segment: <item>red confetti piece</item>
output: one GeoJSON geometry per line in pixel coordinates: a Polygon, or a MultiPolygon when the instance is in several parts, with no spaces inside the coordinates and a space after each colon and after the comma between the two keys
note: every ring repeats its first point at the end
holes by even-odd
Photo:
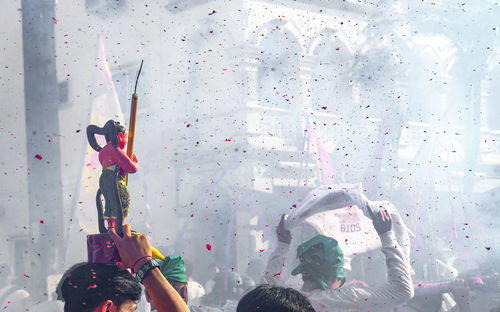
{"type": "Polygon", "coordinates": [[[209,250],[210,251],[212,247],[211,245],[207,243],[206,246],[207,250],[209,250]]]}
{"type": "Polygon", "coordinates": [[[191,125],[192,124],[188,124],[185,126],[189,128],[191,125]]]}
{"type": "Polygon", "coordinates": [[[40,223],[43,224],[44,224],[44,220],[40,220],[40,223]]]}
{"type": "Polygon", "coordinates": [[[230,142],[232,140],[230,139],[225,139],[226,142],[230,142]]]}
{"type": "Polygon", "coordinates": [[[260,252],[264,252],[265,249],[259,249],[260,252]]]}
{"type": "Polygon", "coordinates": [[[324,110],[328,109],[327,108],[327,106],[322,106],[321,108],[324,110]]]}
{"type": "Polygon", "coordinates": [[[212,15],[216,13],[216,12],[214,9],[212,12],[207,15],[212,15]]]}
{"type": "Polygon", "coordinates": [[[38,154],[36,154],[35,157],[36,159],[41,160],[42,160],[42,156],[38,154]]]}
{"type": "Polygon", "coordinates": [[[54,22],[54,24],[58,24],[58,20],[56,18],[52,18],[54,22]]]}
{"type": "Polygon", "coordinates": [[[277,273],[272,276],[274,277],[282,275],[281,274],[281,272],[277,272],[277,273]]]}
{"type": "Polygon", "coordinates": [[[24,277],[31,278],[29,275],[25,274],[24,273],[24,277]]]}
{"type": "Polygon", "coordinates": [[[77,132],[75,133],[79,133],[81,130],[79,129],[75,131],[77,132]]]}

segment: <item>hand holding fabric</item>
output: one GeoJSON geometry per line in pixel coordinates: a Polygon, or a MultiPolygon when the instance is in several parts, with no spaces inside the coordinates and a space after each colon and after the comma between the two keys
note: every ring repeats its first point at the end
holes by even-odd
{"type": "Polygon", "coordinates": [[[383,209],[379,209],[379,213],[375,213],[370,205],[367,205],[367,208],[372,220],[374,227],[377,232],[379,236],[391,230],[392,228],[392,220],[390,215],[387,210],[383,209]]]}
{"type": "Polygon", "coordinates": [[[276,230],[278,241],[288,244],[290,244],[292,239],[290,230],[286,229],[285,226],[285,214],[282,214],[280,222],[276,230]]]}

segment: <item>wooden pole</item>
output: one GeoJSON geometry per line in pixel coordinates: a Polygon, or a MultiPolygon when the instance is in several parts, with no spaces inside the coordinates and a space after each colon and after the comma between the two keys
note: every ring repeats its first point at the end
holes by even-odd
{"type": "MultiPolygon", "coordinates": [[[[133,153],[135,133],[136,124],[137,110],[138,96],[136,92],[138,80],[142,69],[143,63],[143,61],[141,61],[141,65],[139,71],[137,75],[135,87],[131,102],[131,110],[130,115],[128,135],[127,148],[127,153],[128,157],[132,159],[133,153]]],[[[127,186],[128,184],[128,176],[127,174],[126,181],[127,186]]]]}

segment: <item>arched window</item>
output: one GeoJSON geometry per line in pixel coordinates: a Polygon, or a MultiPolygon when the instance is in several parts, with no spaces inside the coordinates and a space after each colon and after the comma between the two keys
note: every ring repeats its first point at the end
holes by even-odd
{"type": "Polygon", "coordinates": [[[352,100],[352,54],[344,43],[332,32],[329,31],[321,34],[321,39],[315,48],[313,52],[315,60],[312,66],[310,83],[311,97],[311,108],[316,111],[329,112],[339,115],[345,116],[352,100]]]}
{"type": "Polygon", "coordinates": [[[299,80],[300,48],[299,44],[294,36],[287,31],[283,31],[277,27],[266,34],[264,39],[260,43],[259,48],[260,52],[258,72],[258,86],[259,104],[263,106],[286,109],[294,109],[301,100],[299,99],[301,84],[299,80]]]}

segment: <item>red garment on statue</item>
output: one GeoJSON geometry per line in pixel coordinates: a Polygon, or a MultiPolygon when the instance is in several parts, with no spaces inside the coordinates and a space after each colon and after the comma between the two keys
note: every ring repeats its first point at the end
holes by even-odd
{"type": "Polygon", "coordinates": [[[138,169],[137,166],[137,161],[132,161],[122,149],[114,147],[109,141],[101,150],[99,153],[99,160],[103,168],[115,165],[118,165],[120,168],[120,175],[123,176],[127,174],[131,174],[136,173],[138,169]]]}

